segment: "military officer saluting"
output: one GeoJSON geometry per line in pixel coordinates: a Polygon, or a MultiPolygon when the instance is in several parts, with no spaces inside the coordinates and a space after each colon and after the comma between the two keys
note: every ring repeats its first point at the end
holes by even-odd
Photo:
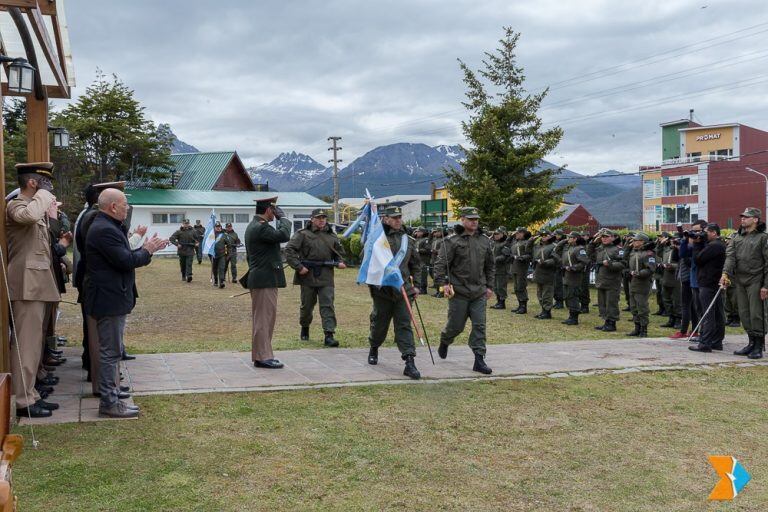
{"type": "Polygon", "coordinates": [[[192,266],[196,253],[196,249],[199,244],[197,234],[195,230],[190,224],[189,219],[184,219],[181,227],[170,236],[169,242],[177,247],[177,254],[179,259],[182,281],[188,282],[192,282],[192,266]]]}
{"type": "MultiPolygon", "coordinates": [[[[403,374],[413,379],[420,379],[420,373],[416,367],[414,359],[416,354],[411,321],[407,305],[401,291],[388,286],[380,287],[369,285],[369,291],[373,301],[373,307],[370,316],[369,354],[368,363],[375,366],[378,362],[378,348],[385,342],[390,322],[393,322],[395,341],[405,363],[403,374]]],[[[405,290],[410,299],[419,295],[419,290],[411,285],[411,278],[419,275],[420,263],[414,239],[408,237],[402,225],[402,211],[400,207],[390,207],[385,210],[382,220],[384,231],[393,256],[398,254],[404,243],[408,245],[399,267],[404,283],[405,290]]]]}
{"type": "Polygon", "coordinates": [[[766,224],[760,220],[761,212],[758,208],[746,208],[741,215],[741,226],[737,234],[731,239],[726,248],[726,258],[720,285],[726,287],[735,286],[740,319],[749,339],[748,345],[734,353],[738,355],[745,355],[752,359],[762,358],[765,347],[765,301],[768,297],[768,233],[766,233],[766,224]]]}
{"type": "Polygon", "coordinates": [[[612,230],[604,229],[599,233],[599,244],[595,250],[595,265],[600,269],[596,274],[595,286],[598,294],[598,304],[600,317],[604,319],[604,324],[595,328],[607,332],[616,332],[616,323],[619,319],[619,302],[622,284],[622,274],[625,268],[624,251],[618,247],[616,234],[612,230]]]}
{"type": "Polygon", "coordinates": [[[486,304],[493,292],[491,288],[494,278],[494,263],[489,239],[478,230],[479,213],[476,207],[466,207],[460,209],[461,224],[456,226],[454,235],[446,239],[443,250],[438,256],[435,271],[435,279],[438,284],[443,286],[445,295],[449,300],[447,324],[441,333],[438,354],[443,359],[447,358],[448,347],[464,329],[468,318],[472,325],[469,337],[469,345],[475,357],[473,370],[487,375],[493,371],[485,364],[486,347],[486,304]]]}
{"type": "Polygon", "coordinates": [[[638,232],[633,235],[632,249],[629,255],[628,266],[630,278],[630,305],[635,329],[627,335],[629,336],[646,337],[650,314],[649,303],[649,297],[657,266],[656,253],[653,249],[648,247],[650,239],[646,233],[638,232]]]}
{"type": "Polygon", "coordinates": [[[585,242],[580,233],[573,231],[567,235],[567,245],[562,248],[561,262],[564,272],[563,282],[564,284],[564,297],[569,313],[569,318],[561,323],[568,325],[578,325],[578,318],[581,311],[581,288],[583,280],[583,275],[584,270],[589,263],[590,259],[584,246],[585,242]]]}
{"type": "Polygon", "coordinates": [[[502,310],[506,308],[505,302],[508,294],[507,290],[508,280],[507,266],[510,252],[507,242],[507,229],[503,226],[499,226],[493,234],[491,239],[491,243],[495,272],[495,276],[493,288],[497,301],[490,309],[502,310]]]}
{"type": "Polygon", "coordinates": [[[559,268],[560,264],[555,249],[556,247],[554,235],[546,228],[542,228],[539,232],[540,237],[533,247],[533,263],[534,267],[533,280],[537,287],[537,297],[542,311],[534,318],[541,319],[552,319],[551,311],[553,304],[555,281],[555,275],[559,268]]]}
{"type": "Polygon", "coordinates": [[[511,260],[510,276],[513,282],[514,290],[518,303],[518,308],[511,312],[519,314],[527,314],[527,308],[528,297],[527,288],[527,278],[528,270],[532,257],[532,246],[531,233],[524,227],[518,227],[515,232],[512,239],[509,244],[510,262],[511,260]]]}
{"type": "Polygon", "coordinates": [[[314,209],[311,215],[311,219],[306,228],[297,231],[285,247],[286,262],[295,270],[293,285],[301,285],[301,301],[299,322],[301,327],[300,340],[308,340],[315,305],[318,301],[324,336],[324,345],[330,347],[337,347],[340,343],[333,337],[337,326],[334,304],[334,268],[346,269],[343,259],[344,250],[336,234],[327,222],[327,211],[323,209],[314,209]]]}

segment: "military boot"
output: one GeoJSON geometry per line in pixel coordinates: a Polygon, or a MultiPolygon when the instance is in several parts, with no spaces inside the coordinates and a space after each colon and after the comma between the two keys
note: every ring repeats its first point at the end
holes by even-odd
{"type": "Polygon", "coordinates": [[[638,335],[638,337],[639,337],[643,338],[648,337],[647,325],[643,326],[640,326],[640,331],[638,335]]]}
{"type": "Polygon", "coordinates": [[[553,305],[553,309],[564,309],[564,305],[562,301],[555,301],[555,304],[553,305]]]}
{"type": "Polygon", "coordinates": [[[606,320],[605,324],[603,327],[603,332],[614,332],[617,330],[616,327],[616,322],[613,320],[606,320]]]}
{"type": "Polygon", "coordinates": [[[583,305],[580,310],[580,314],[588,314],[589,312],[589,306],[587,305],[583,305]]]}
{"type": "Polygon", "coordinates": [[[308,341],[309,339],[309,326],[301,326],[300,339],[302,341],[308,341]]]}
{"type": "Polygon", "coordinates": [[[488,375],[492,373],[492,370],[487,365],[484,360],[483,356],[479,354],[475,354],[475,361],[473,367],[473,371],[488,375]]]}
{"type": "Polygon", "coordinates": [[[578,320],[579,312],[569,312],[569,318],[564,321],[560,322],[566,325],[578,325],[578,320]]]}
{"type": "Polygon", "coordinates": [[[514,312],[514,313],[519,314],[527,314],[527,301],[520,301],[519,306],[514,312]]]}
{"type": "Polygon", "coordinates": [[[378,361],[378,347],[370,347],[369,352],[368,359],[367,361],[369,365],[377,365],[378,361]]]}
{"type": "Polygon", "coordinates": [[[765,336],[759,337],[755,336],[755,345],[753,349],[747,357],[750,359],[759,359],[763,358],[763,354],[765,343],[765,336]]]}
{"type": "Polygon", "coordinates": [[[339,346],[339,342],[334,338],[334,333],[330,331],[325,331],[324,345],[327,347],[337,347],[339,346]]]}
{"type": "Polygon", "coordinates": [[[674,327],[675,325],[675,317],[671,315],[670,315],[667,322],[661,325],[661,327],[670,328],[674,327]]]}
{"type": "Polygon", "coordinates": [[[603,325],[597,326],[593,329],[603,331],[606,327],[608,323],[608,320],[605,320],[603,325]]]}
{"type": "Polygon", "coordinates": [[[490,307],[493,309],[498,310],[502,310],[506,309],[505,302],[505,300],[501,299],[497,299],[497,303],[490,307]]]}
{"type": "Polygon", "coordinates": [[[748,345],[739,350],[734,351],[734,355],[743,355],[747,356],[752,352],[755,346],[755,337],[748,334],[748,345]]]}
{"type": "Polygon", "coordinates": [[[634,330],[629,333],[627,333],[627,336],[631,336],[634,337],[640,336],[642,329],[639,323],[635,322],[634,325],[634,330]]]}
{"type": "Polygon", "coordinates": [[[438,348],[438,354],[441,359],[445,359],[447,358],[448,350],[448,344],[446,344],[441,341],[438,348]]]}
{"type": "Polygon", "coordinates": [[[542,310],[540,314],[535,317],[535,318],[542,319],[552,319],[551,311],[547,310],[542,310]]]}
{"type": "Polygon", "coordinates": [[[405,367],[403,373],[406,377],[407,376],[412,379],[416,380],[420,379],[421,375],[415,365],[414,356],[410,355],[404,358],[405,362],[405,367]]]}
{"type": "Polygon", "coordinates": [[[740,321],[740,317],[738,315],[734,315],[726,325],[726,326],[731,327],[740,327],[741,323],[740,321]]]}

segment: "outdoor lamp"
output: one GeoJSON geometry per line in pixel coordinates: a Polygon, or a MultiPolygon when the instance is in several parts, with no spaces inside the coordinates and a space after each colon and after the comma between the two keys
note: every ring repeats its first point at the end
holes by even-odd
{"type": "Polygon", "coordinates": [[[8,88],[10,92],[23,95],[32,93],[34,86],[34,76],[36,69],[32,66],[24,58],[12,58],[4,55],[0,55],[0,63],[9,63],[7,71],[8,73],[8,88]]]}
{"type": "Polygon", "coordinates": [[[65,148],[69,147],[69,133],[66,128],[60,127],[50,127],[48,131],[51,131],[53,135],[53,147],[58,148],[65,148]]]}

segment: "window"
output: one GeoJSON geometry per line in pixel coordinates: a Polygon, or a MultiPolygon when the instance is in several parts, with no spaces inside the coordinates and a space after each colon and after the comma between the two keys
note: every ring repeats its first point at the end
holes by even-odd
{"type": "Polygon", "coordinates": [[[653,229],[656,229],[657,223],[661,222],[662,214],[662,207],[658,205],[653,205],[651,206],[645,206],[643,213],[643,224],[647,227],[653,227],[653,229]]]}
{"type": "Polygon", "coordinates": [[[708,152],[710,156],[725,157],[729,157],[733,156],[733,150],[731,149],[721,149],[717,150],[708,152]]]}
{"type": "Polygon", "coordinates": [[[174,224],[180,224],[184,221],[185,215],[180,213],[170,213],[172,214],[168,214],[169,218],[169,223],[174,224]]]}
{"type": "Polygon", "coordinates": [[[676,195],[676,189],[675,180],[670,178],[665,177],[663,180],[663,186],[664,196],[672,196],[676,195]]]}
{"type": "Polygon", "coordinates": [[[676,208],[672,206],[664,206],[663,209],[663,219],[662,219],[664,223],[676,223],[676,208]]]}
{"type": "Polygon", "coordinates": [[[220,215],[220,222],[223,224],[229,223],[233,223],[234,221],[234,214],[230,213],[223,213],[221,214],[220,215]]]}
{"type": "Polygon", "coordinates": [[[676,195],[690,195],[690,178],[683,178],[676,180],[676,195]]]}
{"type": "Polygon", "coordinates": [[[236,213],[235,216],[235,222],[238,223],[249,223],[249,214],[245,213],[236,213]]]}
{"type": "Polygon", "coordinates": [[[152,213],[152,224],[181,224],[185,218],[185,213],[152,213]]]}
{"type": "Polygon", "coordinates": [[[697,162],[701,160],[701,152],[695,152],[691,153],[687,153],[686,156],[692,160],[693,162],[697,162]]]}
{"type": "Polygon", "coordinates": [[[690,194],[698,194],[698,176],[694,176],[690,178],[690,194]]]}
{"type": "Polygon", "coordinates": [[[689,205],[676,205],[676,218],[675,222],[678,222],[686,224],[691,222],[691,213],[689,205]]]}
{"type": "Polygon", "coordinates": [[[654,179],[652,180],[643,180],[643,195],[644,199],[652,199],[656,198],[661,197],[662,187],[662,179],[654,179]]]}

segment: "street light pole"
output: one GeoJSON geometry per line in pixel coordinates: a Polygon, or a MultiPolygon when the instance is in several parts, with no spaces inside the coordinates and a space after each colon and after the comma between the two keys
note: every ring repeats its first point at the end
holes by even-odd
{"type": "Polygon", "coordinates": [[[764,174],[749,167],[745,167],[745,170],[757,174],[762,177],[765,181],[765,203],[763,211],[763,214],[766,215],[766,210],[768,210],[768,177],[764,174]]]}

